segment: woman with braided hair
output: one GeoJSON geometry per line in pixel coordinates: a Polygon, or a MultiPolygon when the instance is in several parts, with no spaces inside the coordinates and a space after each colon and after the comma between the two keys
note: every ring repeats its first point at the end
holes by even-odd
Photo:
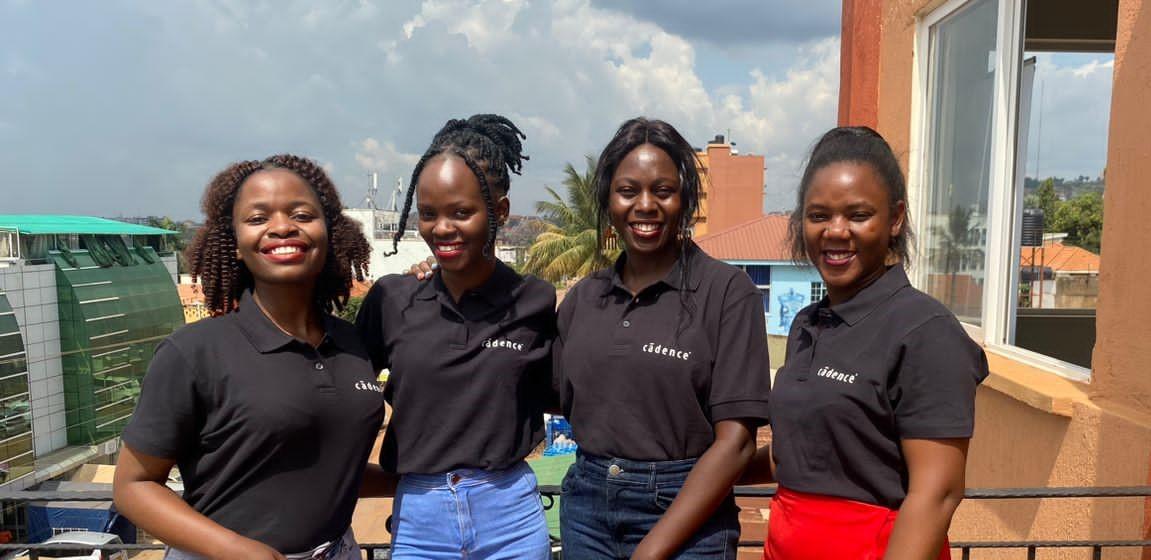
{"type": "MultiPolygon", "coordinates": [[[[415,202],[419,233],[440,263],[440,273],[427,283],[410,274],[381,277],[366,296],[356,322],[377,369],[391,368],[384,395],[393,408],[378,461],[382,470],[399,476],[392,513],[393,559],[543,559],[549,556],[549,537],[534,475],[523,459],[543,440],[543,410],[551,404],[551,348],[556,326],[554,288],[537,278],[521,276],[494,257],[495,234],[509,214],[510,173],[519,174],[524,159],[519,128],[499,115],[476,115],[464,120],[450,120],[435,136],[414,170],[395,239],[397,244],[407,226],[407,217],[415,202]]],[[[381,485],[365,493],[386,493],[391,490],[381,485]]]]}
{"type": "Polygon", "coordinates": [[[187,251],[194,275],[200,279],[212,317],[178,330],[159,345],[146,376],[137,408],[124,432],[113,493],[119,511],[170,546],[166,559],[298,559],[358,560],[361,555],[349,528],[366,461],[383,416],[383,400],[366,352],[353,326],[331,315],[347,302],[353,278],[362,280],[370,249],[357,224],[345,219],[335,186],[316,164],[298,156],[278,155],[259,161],[238,162],[218,174],[206,190],[202,204],[207,222],[187,251]],[[182,498],[164,485],[173,466],[179,466],[185,488],[182,498]]]}

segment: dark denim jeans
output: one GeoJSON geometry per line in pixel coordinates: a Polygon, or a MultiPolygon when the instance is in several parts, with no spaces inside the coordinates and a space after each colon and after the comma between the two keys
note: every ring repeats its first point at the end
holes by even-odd
{"type": "MultiPolygon", "coordinates": [[[[561,533],[564,557],[578,560],[611,559],[628,559],[638,544],[668,509],[682,487],[696,460],[641,462],[585,455],[581,452],[565,477],[561,502],[561,533]]],[[[732,560],[736,558],[740,528],[738,520],[739,508],[735,505],[733,496],[729,495],[712,517],[688,541],[674,558],[685,560],[732,560]]]]}

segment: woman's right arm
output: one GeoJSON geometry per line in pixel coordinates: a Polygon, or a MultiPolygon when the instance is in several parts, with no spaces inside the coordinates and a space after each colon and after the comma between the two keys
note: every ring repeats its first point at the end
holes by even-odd
{"type": "Polygon", "coordinates": [[[396,474],[385,470],[378,464],[369,462],[365,469],[358,496],[364,498],[394,497],[400,476],[396,474]]]}
{"type": "Polygon", "coordinates": [[[771,452],[771,445],[759,448],[741,476],[737,481],[738,485],[768,484],[776,482],[775,477],[775,467],[773,458],[771,452]]]}
{"type": "Polygon", "coordinates": [[[216,559],[286,560],[283,555],[264,544],[242,536],[214,522],[195,510],[164,484],[174,464],[172,460],[143,454],[126,445],[121,448],[114,477],[114,500],[117,510],[143,529],[171,547],[216,559]]]}

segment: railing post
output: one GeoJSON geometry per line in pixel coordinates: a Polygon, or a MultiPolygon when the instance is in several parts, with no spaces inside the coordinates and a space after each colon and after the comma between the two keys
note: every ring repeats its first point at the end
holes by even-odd
{"type": "Polygon", "coordinates": [[[1093,547],[1093,560],[1102,560],[1102,546],[1097,545],[1093,547]]]}
{"type": "Polygon", "coordinates": [[[961,555],[962,560],[970,560],[971,551],[970,547],[963,547],[961,550],[962,554],[961,555]]]}
{"type": "Polygon", "coordinates": [[[1033,546],[1027,546],[1027,560],[1035,560],[1037,552],[1037,547],[1033,546]]]}

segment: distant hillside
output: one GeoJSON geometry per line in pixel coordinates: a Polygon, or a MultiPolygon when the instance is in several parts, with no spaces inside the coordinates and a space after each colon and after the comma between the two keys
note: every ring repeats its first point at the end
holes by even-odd
{"type": "Polygon", "coordinates": [[[514,246],[528,246],[533,243],[537,235],[545,229],[545,221],[536,216],[511,215],[505,225],[500,229],[497,240],[497,245],[514,246]]]}
{"type": "MultiPolygon", "coordinates": [[[[1066,201],[1088,192],[1100,193],[1104,192],[1104,177],[1091,178],[1087,176],[1080,176],[1072,179],[1068,179],[1060,177],[1050,177],[1054,185],[1056,195],[1061,200],[1066,201]]],[[[1039,179],[1026,176],[1024,186],[1024,195],[1029,195],[1035,192],[1045,179],[1039,179]]]]}

